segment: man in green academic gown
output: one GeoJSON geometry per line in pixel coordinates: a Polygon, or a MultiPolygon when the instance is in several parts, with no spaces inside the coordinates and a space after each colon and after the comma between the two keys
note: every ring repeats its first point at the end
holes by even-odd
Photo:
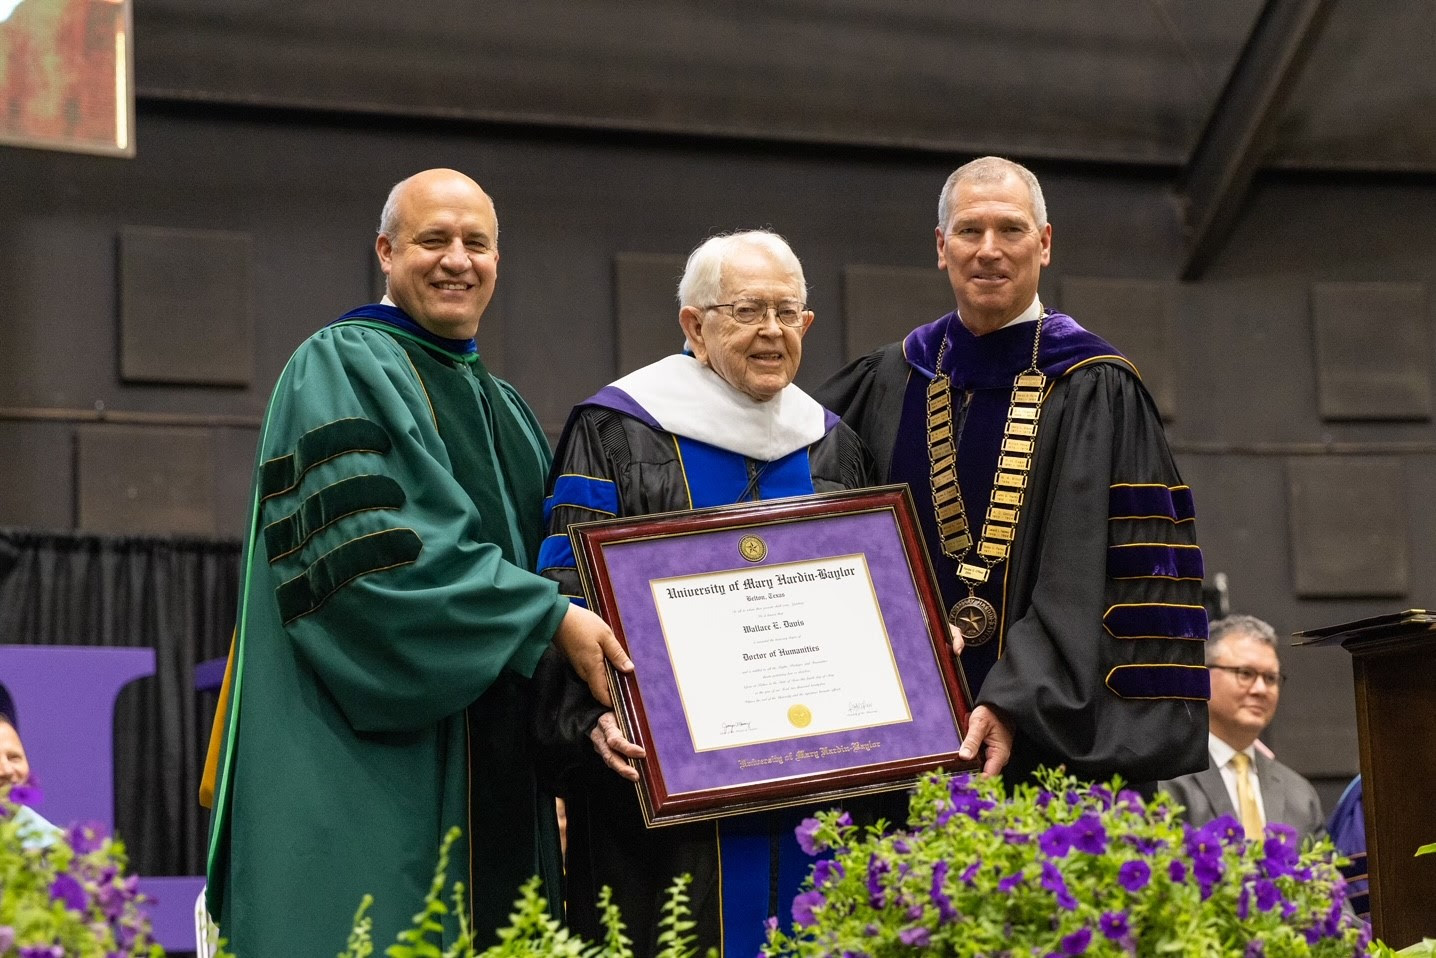
{"type": "MultiPolygon", "coordinates": [[[[278,380],[263,424],[255,472],[251,524],[215,790],[208,873],[209,909],[237,958],[327,955],[341,949],[362,895],[373,894],[374,941],[381,952],[411,920],[431,882],[441,838],[456,824],[465,836],[451,852],[448,879],[466,884],[475,936],[483,946],[503,924],[520,882],[540,873],[551,901],[561,894],[554,805],[537,794],[527,740],[530,675],[551,641],[566,653],[596,696],[607,701],[604,656],[622,670],[632,667],[601,619],[560,596],[554,583],[530,572],[543,531],[542,500],[550,449],[530,409],[512,387],[488,374],[473,339],[497,281],[498,227],[493,202],[473,180],[452,170],[428,170],[397,184],[384,208],[375,249],[388,280],[384,301],[351,311],[302,343],[278,380]]],[[[457,934],[457,915],[445,917],[445,944],[457,934]]]]}

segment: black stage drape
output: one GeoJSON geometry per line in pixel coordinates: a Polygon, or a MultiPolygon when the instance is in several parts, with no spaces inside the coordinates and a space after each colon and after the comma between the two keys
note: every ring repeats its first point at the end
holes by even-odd
{"type": "Polygon", "coordinates": [[[132,869],[144,875],[201,875],[204,865],[208,812],[198,805],[198,790],[217,693],[195,693],[194,665],[227,653],[235,616],[241,546],[238,542],[0,530],[0,643],[150,647],[156,650],[156,676],[135,682],[122,691],[117,702],[114,733],[116,829],[127,845],[132,869]]]}

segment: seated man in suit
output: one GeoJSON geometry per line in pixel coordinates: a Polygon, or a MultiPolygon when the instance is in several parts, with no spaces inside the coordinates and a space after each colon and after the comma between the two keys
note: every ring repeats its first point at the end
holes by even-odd
{"type": "Polygon", "coordinates": [[[1275,715],[1281,685],[1276,634],[1268,623],[1248,615],[1232,615],[1210,624],[1205,659],[1211,675],[1211,696],[1209,704],[1209,768],[1161,783],[1161,787],[1185,807],[1188,820],[1199,826],[1225,814],[1240,819],[1249,838],[1260,838],[1266,823],[1278,822],[1293,826],[1303,838],[1320,832],[1325,818],[1313,786],[1297,772],[1264,754],[1255,741],[1275,715]]]}

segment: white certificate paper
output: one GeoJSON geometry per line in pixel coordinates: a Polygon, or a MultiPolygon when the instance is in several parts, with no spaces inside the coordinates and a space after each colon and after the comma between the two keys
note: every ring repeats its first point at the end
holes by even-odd
{"type": "Polygon", "coordinates": [[[858,554],[649,581],[695,751],[699,752],[912,721],[865,557],[858,554]]]}

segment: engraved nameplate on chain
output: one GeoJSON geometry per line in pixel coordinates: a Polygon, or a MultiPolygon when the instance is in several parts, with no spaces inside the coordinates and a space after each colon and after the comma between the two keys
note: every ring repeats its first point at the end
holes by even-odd
{"type": "Polygon", "coordinates": [[[978,545],[978,553],[983,556],[999,560],[1006,559],[1009,553],[1009,546],[1003,543],[998,542],[984,541],[978,545]]]}
{"type": "Polygon", "coordinates": [[[963,580],[975,583],[981,583],[986,582],[989,576],[989,570],[986,566],[963,562],[959,564],[958,574],[963,580]]]}

